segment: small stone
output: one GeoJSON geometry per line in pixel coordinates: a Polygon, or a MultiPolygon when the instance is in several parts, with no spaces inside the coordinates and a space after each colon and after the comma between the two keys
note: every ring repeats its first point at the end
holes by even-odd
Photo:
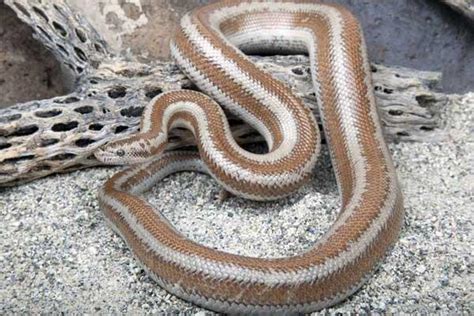
{"type": "Polygon", "coordinates": [[[98,254],[97,253],[97,249],[94,247],[89,247],[88,250],[89,254],[94,255],[98,254]]]}

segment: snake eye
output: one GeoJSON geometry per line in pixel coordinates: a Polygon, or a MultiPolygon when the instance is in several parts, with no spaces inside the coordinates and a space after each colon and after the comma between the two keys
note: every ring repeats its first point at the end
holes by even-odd
{"type": "Polygon", "coordinates": [[[123,157],[125,155],[125,151],[123,149],[119,149],[116,151],[116,155],[120,157],[123,157]]]}

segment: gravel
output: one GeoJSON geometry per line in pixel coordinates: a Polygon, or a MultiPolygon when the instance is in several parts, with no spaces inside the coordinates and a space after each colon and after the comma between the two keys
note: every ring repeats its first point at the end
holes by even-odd
{"type": "MultiPolygon", "coordinates": [[[[0,314],[35,313],[76,313],[131,314],[183,312],[200,315],[206,314],[204,310],[167,293],[155,284],[144,272],[122,241],[106,224],[97,205],[96,194],[98,187],[119,168],[96,168],[67,174],[52,176],[17,187],[0,189],[0,310],[0,314]]],[[[474,314],[473,246],[474,172],[474,93],[463,96],[452,96],[452,101],[443,114],[447,127],[447,137],[443,141],[430,143],[397,143],[390,146],[403,187],[407,215],[400,239],[376,273],[357,293],[327,312],[394,313],[474,314]]],[[[335,219],[339,204],[335,180],[331,170],[327,150],[324,150],[312,182],[290,198],[273,203],[256,203],[232,197],[220,203],[218,199],[220,188],[208,176],[191,173],[181,173],[167,178],[147,194],[147,198],[164,212],[171,222],[188,237],[206,245],[234,253],[256,256],[276,257],[296,254],[311,246],[335,219]]]]}

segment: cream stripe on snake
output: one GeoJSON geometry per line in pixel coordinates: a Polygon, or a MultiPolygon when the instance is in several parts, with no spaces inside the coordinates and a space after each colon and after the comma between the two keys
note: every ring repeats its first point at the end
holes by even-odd
{"type": "Polygon", "coordinates": [[[192,91],[177,91],[164,93],[153,100],[144,111],[140,133],[109,144],[95,153],[101,161],[112,164],[141,163],[114,175],[100,191],[99,200],[108,222],[123,238],[150,275],[164,288],[175,295],[213,310],[230,313],[294,313],[315,311],[339,302],[358,289],[374,270],[396,238],[403,220],[402,198],[389,152],[385,144],[375,105],[364,41],[358,21],[344,8],[307,1],[238,1],[230,0],[207,5],[185,16],[171,46],[172,55],[182,70],[196,85],[229,111],[239,116],[263,135],[269,147],[267,154],[258,155],[245,151],[233,139],[223,111],[215,101],[200,93],[192,91]],[[268,52],[309,53],[312,77],[342,201],[342,208],[336,221],[320,240],[304,253],[293,257],[270,259],[238,256],[202,246],[184,237],[174,229],[164,216],[138,195],[168,175],[177,171],[192,170],[210,174],[227,190],[239,196],[256,200],[272,200],[291,194],[309,179],[319,151],[319,134],[313,115],[289,88],[253,65],[237,47],[248,53],[268,52]],[[166,147],[168,130],[177,127],[189,128],[196,137],[199,154],[191,152],[162,152],[166,147]]]}

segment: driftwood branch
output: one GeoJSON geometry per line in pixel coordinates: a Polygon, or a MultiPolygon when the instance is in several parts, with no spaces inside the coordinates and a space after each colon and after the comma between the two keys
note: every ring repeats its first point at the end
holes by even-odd
{"type": "Polygon", "coordinates": [[[5,4],[12,8],[20,19],[31,27],[35,38],[51,51],[59,62],[67,67],[74,77],[79,78],[85,74],[90,66],[97,67],[104,58],[112,55],[105,40],[99,34],[83,16],[74,12],[63,0],[53,1],[9,0],[5,0],[5,4]]]}
{"type": "MultiPolygon", "coordinates": [[[[0,186],[12,185],[58,172],[68,171],[101,164],[91,155],[100,146],[123,135],[136,133],[143,108],[151,98],[165,91],[180,89],[196,89],[172,63],[153,62],[146,64],[111,56],[106,44],[86,20],[76,14],[62,1],[56,1],[52,4],[39,5],[37,1],[19,0],[6,0],[6,4],[13,8],[22,19],[36,30],[37,38],[54,52],[60,62],[68,66],[77,82],[77,89],[71,94],[46,100],[33,101],[0,109],[0,186]]],[[[427,141],[440,139],[443,135],[439,111],[447,102],[447,96],[431,91],[440,82],[440,74],[373,64],[372,71],[376,98],[387,138],[393,140],[427,141]]],[[[309,73],[307,56],[275,56],[271,57],[252,57],[257,64],[291,86],[314,111],[315,115],[319,117],[309,73]]],[[[253,143],[262,139],[248,126],[235,118],[231,118],[234,135],[240,143],[253,143]]],[[[192,145],[194,141],[188,132],[174,131],[170,138],[170,149],[192,145]]]]}

